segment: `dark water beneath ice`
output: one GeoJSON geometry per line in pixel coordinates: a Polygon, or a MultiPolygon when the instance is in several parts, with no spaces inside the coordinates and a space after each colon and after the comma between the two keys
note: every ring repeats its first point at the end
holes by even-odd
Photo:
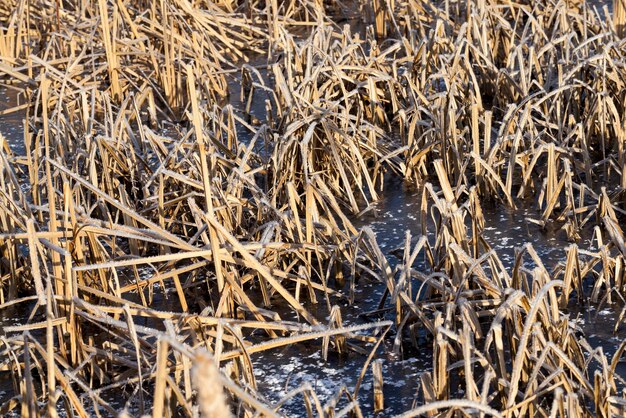
{"type": "MultiPolygon", "coordinates": [[[[19,110],[6,114],[0,114],[0,132],[6,140],[12,152],[17,155],[24,155],[25,152],[23,135],[24,129],[23,123],[25,115],[25,111],[19,110]]],[[[23,103],[23,98],[18,95],[19,90],[13,87],[0,85],[0,112],[11,109],[23,103]]]]}
{"type": "MultiPolygon", "coordinates": [[[[325,362],[321,358],[321,340],[306,346],[301,345],[257,354],[252,357],[259,386],[269,399],[276,402],[288,393],[304,383],[309,383],[317,392],[323,404],[345,385],[352,390],[366,360],[365,356],[352,353],[346,358],[340,358],[336,355],[325,362]]],[[[496,252],[507,269],[512,269],[515,250],[530,242],[547,269],[551,270],[564,260],[567,249],[570,245],[564,232],[546,232],[526,218],[539,218],[538,212],[529,208],[510,210],[501,206],[491,209],[483,208],[485,219],[485,230],[483,236],[496,252]]],[[[395,257],[390,254],[404,245],[407,229],[415,237],[422,233],[419,213],[421,194],[399,183],[395,183],[364,217],[355,220],[356,226],[368,226],[374,231],[380,246],[392,264],[395,257]]],[[[390,416],[410,410],[415,401],[420,374],[432,369],[432,345],[428,342],[421,342],[417,348],[407,346],[399,356],[392,354],[393,339],[388,338],[378,352],[383,362],[385,409],[379,416],[390,416]]],[[[593,347],[601,347],[610,358],[625,337],[623,330],[613,335],[613,328],[617,315],[614,305],[599,307],[586,303],[582,304],[572,303],[568,311],[593,347]]],[[[340,302],[344,324],[363,323],[363,313],[376,309],[384,288],[382,284],[358,283],[354,306],[340,302]]],[[[365,415],[371,414],[373,401],[372,376],[370,368],[366,373],[359,400],[365,415]]],[[[302,399],[296,398],[282,410],[291,416],[298,416],[304,413],[302,399]]],[[[583,238],[578,244],[581,248],[594,249],[591,240],[583,238]]],[[[618,368],[621,374],[626,375],[626,366],[618,368]]]]}

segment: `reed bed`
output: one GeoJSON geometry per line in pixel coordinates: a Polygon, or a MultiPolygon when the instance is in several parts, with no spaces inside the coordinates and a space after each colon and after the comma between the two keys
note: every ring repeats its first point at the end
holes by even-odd
{"type": "Polygon", "coordinates": [[[593,345],[568,312],[568,305],[583,300],[621,312],[613,327],[623,337],[626,251],[622,226],[626,209],[626,69],[623,4],[615,3],[612,21],[588,3],[561,0],[505,2],[495,0],[299,1],[243,1],[11,0],[0,4],[0,78],[20,90],[27,103],[1,113],[24,112],[23,154],[16,153],[0,134],[0,312],[2,316],[0,413],[27,416],[204,416],[366,416],[386,410],[385,378],[379,357],[385,348],[408,357],[411,348],[432,353],[432,366],[421,375],[415,404],[407,399],[404,416],[617,416],[626,412],[625,377],[619,374],[626,341],[612,355],[593,345]],[[345,387],[325,400],[308,384],[274,403],[259,386],[252,361],[257,353],[316,343],[323,357],[360,356],[364,364],[355,387],[345,387]],[[557,266],[547,268],[531,243],[517,249],[513,264],[505,262],[485,238],[485,206],[533,207],[528,221],[547,231],[559,231],[571,242],[557,266]],[[388,193],[386,180],[400,178],[421,196],[419,236],[408,235],[396,255],[383,251],[371,228],[355,226],[361,214],[376,211],[376,202],[388,193]],[[355,319],[339,303],[360,304],[357,290],[365,282],[375,282],[381,296],[376,310],[355,319]],[[373,383],[371,410],[359,389],[366,378],[373,383]]]}

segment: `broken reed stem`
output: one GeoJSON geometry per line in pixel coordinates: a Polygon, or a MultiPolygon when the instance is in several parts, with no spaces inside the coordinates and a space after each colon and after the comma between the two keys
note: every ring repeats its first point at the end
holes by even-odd
{"type": "Polygon", "coordinates": [[[192,371],[194,385],[196,389],[201,417],[208,418],[228,418],[233,416],[227,403],[227,399],[224,393],[223,386],[218,368],[209,353],[205,352],[201,352],[196,355],[192,371]]]}
{"type": "Polygon", "coordinates": [[[373,383],[374,403],[374,412],[376,413],[380,412],[384,410],[384,406],[383,377],[382,359],[376,359],[372,364],[373,383]]]}
{"type": "Polygon", "coordinates": [[[624,38],[626,35],[626,0],[613,0],[613,20],[617,35],[621,38],[624,38]]]}
{"type": "Polygon", "coordinates": [[[108,9],[108,4],[107,0],[98,0],[99,12],[101,27],[101,34],[105,48],[107,60],[107,70],[109,75],[111,86],[111,94],[114,101],[118,102],[121,98],[121,90],[119,76],[119,67],[116,44],[115,33],[112,29],[109,18],[108,9]]]}

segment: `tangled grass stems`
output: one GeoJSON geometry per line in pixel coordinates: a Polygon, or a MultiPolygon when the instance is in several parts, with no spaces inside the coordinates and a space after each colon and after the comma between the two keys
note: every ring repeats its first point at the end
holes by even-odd
{"type": "MultiPolygon", "coordinates": [[[[309,416],[368,415],[370,407],[359,388],[373,369],[373,411],[388,407],[381,363],[375,360],[391,336],[396,355],[412,344],[432,354],[432,366],[419,375],[418,405],[401,405],[404,416],[615,416],[624,413],[624,378],[618,371],[625,345],[612,354],[592,345],[567,312],[572,299],[620,308],[626,290],[624,233],[620,225],[626,214],[626,77],[623,2],[615,1],[612,24],[587,3],[525,0],[515,3],[490,0],[307,2],[243,1],[10,0],[0,4],[0,77],[21,92],[27,101],[0,114],[24,112],[23,140],[18,147],[0,135],[0,311],[4,317],[18,311],[19,324],[2,323],[0,371],[12,388],[1,397],[0,413],[40,416],[116,414],[166,416],[279,416],[297,412],[309,416]],[[312,386],[290,391],[274,403],[255,374],[255,356],[282,347],[296,347],[319,340],[321,356],[367,356],[355,389],[343,387],[324,399],[312,386]],[[486,205],[532,206],[528,221],[545,231],[558,231],[571,242],[557,266],[547,267],[531,242],[518,250],[510,263],[485,239],[486,205]],[[371,228],[356,226],[361,214],[374,212],[389,179],[397,178],[418,189],[420,236],[406,235],[396,263],[371,228]],[[372,323],[360,323],[338,302],[362,303],[357,294],[365,280],[375,283],[379,298],[372,323]]],[[[612,326],[620,331],[626,308],[612,326]]]]}

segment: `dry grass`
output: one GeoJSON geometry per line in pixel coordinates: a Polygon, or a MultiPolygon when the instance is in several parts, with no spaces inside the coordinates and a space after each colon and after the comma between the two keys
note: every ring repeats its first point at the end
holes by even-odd
{"type": "MultiPolygon", "coordinates": [[[[359,388],[371,363],[375,411],[388,406],[381,362],[374,360],[386,335],[395,335],[395,350],[425,334],[432,348],[433,367],[421,375],[418,406],[403,416],[615,416],[625,411],[624,378],[616,371],[626,344],[611,356],[589,343],[566,312],[569,301],[589,298],[593,303],[612,304],[624,302],[626,245],[621,224],[626,213],[626,75],[623,2],[615,1],[612,25],[588,6],[559,0],[508,2],[485,0],[431,2],[424,0],[338,2],[171,0],[155,2],[116,0],[11,0],[0,4],[0,77],[23,91],[27,104],[5,112],[25,111],[24,155],[16,155],[0,135],[0,311],[4,317],[18,313],[19,324],[2,324],[0,371],[12,388],[1,399],[0,412],[36,416],[144,415],[160,416],[282,416],[286,402],[296,398],[307,416],[367,416],[359,388]],[[368,356],[354,392],[344,388],[324,405],[310,385],[291,392],[278,403],[270,403],[257,385],[252,358],[256,353],[317,340],[325,360],[330,352],[368,356]],[[519,249],[510,268],[483,238],[485,204],[515,206],[531,204],[538,214],[531,221],[546,229],[562,230],[572,243],[559,266],[548,271],[531,244],[519,249]],[[369,228],[355,228],[354,219],[384,195],[385,178],[401,177],[421,190],[422,237],[407,236],[400,262],[395,267],[369,228]],[[354,301],[355,289],[363,279],[375,280],[384,291],[379,308],[387,320],[357,325],[336,305],[338,300],[354,301]],[[370,26],[345,27],[340,15],[355,11],[370,26]],[[580,236],[593,234],[594,248],[584,248],[580,236]]],[[[625,308],[614,326],[618,332],[626,314],[625,308]]]]}

